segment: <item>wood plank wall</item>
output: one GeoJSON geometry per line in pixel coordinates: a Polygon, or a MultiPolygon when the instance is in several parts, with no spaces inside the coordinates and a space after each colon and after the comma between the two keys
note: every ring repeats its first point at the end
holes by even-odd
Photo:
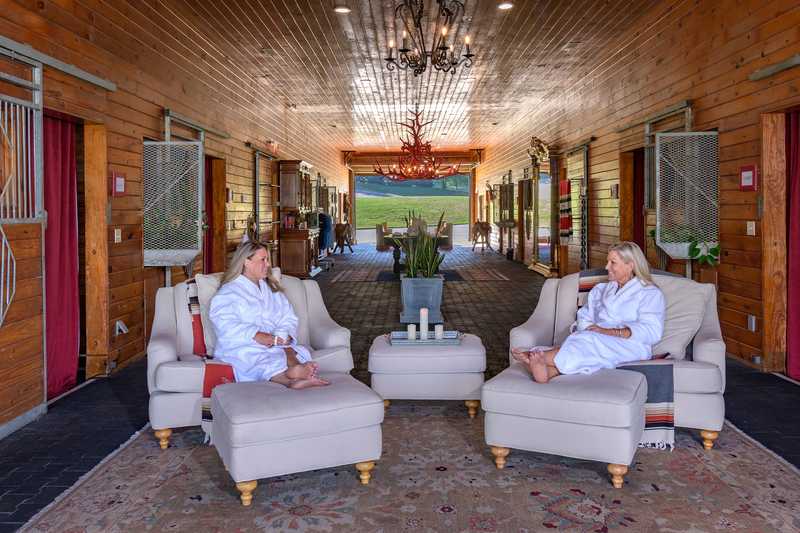
{"type": "MultiPolygon", "coordinates": [[[[244,144],[249,141],[263,148],[267,139],[277,140],[280,158],[307,160],[338,189],[346,191],[348,175],[339,151],[323,136],[322,127],[298,112],[288,117],[283,103],[272,102],[267,94],[259,100],[243,89],[240,71],[234,71],[223,50],[202,43],[192,34],[194,21],[167,15],[155,2],[104,2],[100,0],[53,1],[47,0],[0,0],[0,34],[116,83],[119,90],[110,93],[51,68],[44,68],[45,106],[106,127],[108,172],[120,172],[127,178],[126,196],[111,198],[108,243],[109,312],[107,318],[111,336],[108,346],[109,359],[121,367],[143,354],[156,288],[163,283],[163,271],[143,268],[141,155],[143,139],[163,139],[162,111],[165,106],[206,126],[230,133],[230,140],[207,135],[206,154],[226,160],[227,182],[234,200],[226,204],[227,239],[233,243],[240,239],[253,202],[253,154],[244,144]],[[119,319],[126,322],[130,333],[113,337],[114,322],[119,319]],[[114,244],[113,229],[122,229],[122,242],[114,244]]],[[[0,336],[0,425],[45,401],[42,388],[41,315],[35,302],[40,296],[38,226],[9,228],[20,263],[18,291],[0,336]]]]}
{"type": "Polygon", "coordinates": [[[45,395],[44,384],[43,352],[41,235],[41,226],[37,224],[4,225],[3,229],[16,259],[16,289],[14,299],[0,328],[0,424],[13,419],[42,403],[45,395]]]}
{"type": "Polygon", "coordinates": [[[738,169],[743,165],[760,164],[760,116],[762,112],[780,110],[800,103],[800,68],[791,69],[754,83],[747,78],[753,71],[782,61],[800,52],[800,4],[795,0],[672,0],[660,2],[612,46],[601,52],[580,83],[563,89],[550,100],[533,104],[530,112],[510,127],[504,141],[487,148],[485,161],[479,168],[479,181],[494,181],[511,168],[517,177],[529,162],[526,152],[531,134],[564,149],[592,135],[597,139],[590,145],[589,232],[591,266],[602,266],[608,246],[619,239],[619,200],[610,198],[610,186],[619,182],[620,144],[625,142],[615,130],[688,99],[693,101],[694,131],[717,129],[720,133],[720,219],[722,258],[719,270],[719,304],[722,327],[729,352],[747,361],[762,352],[761,235],[758,221],[756,236],[746,236],[746,220],[758,220],[758,192],[738,191],[738,169]],[[750,332],[745,328],[748,313],[758,316],[757,332],[750,332]]]}

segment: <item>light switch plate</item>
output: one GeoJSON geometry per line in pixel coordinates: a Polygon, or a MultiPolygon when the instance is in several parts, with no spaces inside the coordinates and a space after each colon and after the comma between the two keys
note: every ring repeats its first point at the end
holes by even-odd
{"type": "Polygon", "coordinates": [[[756,234],[756,222],[754,221],[747,221],[746,224],[746,234],[749,236],[755,236],[756,234]]]}
{"type": "Polygon", "coordinates": [[[115,228],[114,231],[114,243],[121,243],[122,239],[122,235],[121,230],[120,228],[115,228]]]}
{"type": "Polygon", "coordinates": [[[754,315],[747,315],[747,329],[752,332],[756,332],[756,316],[754,315]]]}

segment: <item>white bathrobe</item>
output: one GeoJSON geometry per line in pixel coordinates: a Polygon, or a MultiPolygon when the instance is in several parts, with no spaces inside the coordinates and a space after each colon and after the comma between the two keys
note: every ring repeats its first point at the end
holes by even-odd
{"type": "Polygon", "coordinates": [[[624,363],[650,359],[652,355],[652,346],[659,342],[663,333],[666,303],[663,293],[654,285],[645,285],[635,277],[620,288],[617,282],[600,283],[590,291],[586,305],[579,310],[577,316],[577,330],[566,339],[554,359],[555,365],[562,374],[592,373],[603,368],[613,368],[624,363]],[[585,330],[593,324],[605,328],[629,328],[632,334],[628,339],[585,330]]]}
{"type": "Polygon", "coordinates": [[[217,338],[213,357],[233,365],[236,381],[266,381],[287,369],[287,359],[283,346],[269,348],[253,340],[257,332],[271,333],[286,332],[292,339],[289,345],[296,351],[298,360],[303,363],[311,360],[310,351],[296,342],[298,318],[286,296],[281,292],[273,292],[264,280],[260,281],[258,287],[245,276],[241,275],[220,288],[211,301],[209,315],[217,338]]]}

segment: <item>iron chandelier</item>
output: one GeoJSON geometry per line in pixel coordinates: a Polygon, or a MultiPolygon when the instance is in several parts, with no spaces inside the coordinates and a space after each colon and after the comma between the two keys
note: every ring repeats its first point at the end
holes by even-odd
{"type": "Polygon", "coordinates": [[[475,55],[471,53],[469,35],[464,38],[463,54],[459,55],[455,53],[455,42],[448,44],[448,33],[455,23],[464,13],[464,2],[457,0],[436,0],[435,17],[432,42],[425,41],[428,34],[422,23],[425,13],[425,0],[403,0],[395,9],[395,15],[404,29],[401,44],[395,57],[395,40],[389,40],[388,55],[385,59],[388,70],[412,70],[415,76],[425,72],[429,62],[436,70],[454,74],[459,66],[471,67],[475,55]]]}

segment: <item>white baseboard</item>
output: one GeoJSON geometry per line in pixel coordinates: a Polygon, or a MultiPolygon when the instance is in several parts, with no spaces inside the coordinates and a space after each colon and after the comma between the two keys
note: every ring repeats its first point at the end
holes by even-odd
{"type": "Polygon", "coordinates": [[[44,403],[37,406],[23,414],[15,418],[10,421],[0,425],[0,440],[6,437],[21,428],[39,418],[47,412],[47,405],[44,403]]]}

